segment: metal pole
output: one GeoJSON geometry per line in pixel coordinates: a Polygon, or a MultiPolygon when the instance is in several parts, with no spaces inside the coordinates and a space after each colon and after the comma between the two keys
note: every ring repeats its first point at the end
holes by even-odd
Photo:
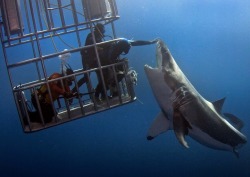
{"type": "MultiPolygon", "coordinates": [[[[67,26],[66,25],[65,22],[63,11],[61,7],[62,7],[62,3],[61,0],[57,0],[58,2],[59,12],[62,26],[63,27],[67,26]]],[[[64,29],[65,33],[66,32],[65,27],[64,29]]]]}
{"type": "Polygon", "coordinates": [[[76,30],[76,34],[78,43],[78,47],[82,46],[81,45],[80,35],[79,32],[78,27],[79,21],[78,23],[77,13],[75,5],[74,0],[71,0],[72,15],[73,15],[74,20],[74,24],[76,24],[76,28],[75,26],[76,30]]]}

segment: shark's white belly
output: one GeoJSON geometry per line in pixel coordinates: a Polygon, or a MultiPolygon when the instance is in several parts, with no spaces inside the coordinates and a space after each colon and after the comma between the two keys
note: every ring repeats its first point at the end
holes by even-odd
{"type": "Polygon", "coordinates": [[[172,109],[172,101],[171,99],[172,91],[169,87],[164,80],[164,75],[163,75],[161,70],[159,69],[145,67],[145,70],[151,87],[155,97],[161,109],[162,109],[166,112],[167,112],[172,109]]]}

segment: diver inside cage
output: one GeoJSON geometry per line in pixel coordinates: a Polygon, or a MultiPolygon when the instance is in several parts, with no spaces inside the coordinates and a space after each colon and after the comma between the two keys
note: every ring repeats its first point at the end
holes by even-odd
{"type": "MultiPolygon", "coordinates": [[[[91,48],[84,49],[80,51],[81,56],[82,60],[83,70],[87,70],[91,69],[96,68],[98,67],[98,63],[96,54],[95,49],[94,47],[89,47],[91,48]]],[[[105,34],[104,36],[105,30],[104,24],[98,23],[94,26],[94,39],[91,32],[87,35],[87,37],[85,41],[85,46],[91,45],[94,44],[94,41],[97,43],[103,42],[104,40],[105,34]]],[[[105,94],[103,89],[102,82],[101,74],[99,70],[95,70],[98,82],[97,86],[95,89],[96,91],[95,96],[98,97],[97,93],[101,92],[103,95],[105,94]]],[[[79,87],[85,83],[89,83],[89,77],[87,73],[85,73],[83,77],[77,82],[78,87],[79,87]]],[[[102,54],[103,48],[98,46],[97,48],[100,59],[102,54]]],[[[102,69],[103,75],[107,75],[107,69],[102,69]]],[[[77,87],[75,86],[72,90],[72,92],[76,92],[77,91],[77,87]]],[[[103,65],[103,63],[100,64],[103,65]]]]}
{"type": "MultiPolygon", "coordinates": [[[[121,40],[117,41],[107,44],[103,45],[103,51],[101,57],[100,55],[100,59],[103,65],[118,64],[116,65],[115,68],[115,74],[112,69],[112,68],[108,67],[106,72],[104,76],[104,78],[107,90],[111,90],[110,91],[109,99],[113,97],[118,96],[118,90],[115,78],[117,78],[118,83],[124,78],[126,73],[124,73],[125,71],[123,65],[117,63],[121,63],[128,59],[124,58],[120,59],[119,55],[127,55],[130,50],[131,46],[137,46],[148,45],[156,43],[159,40],[157,39],[151,41],[137,40],[130,40],[123,38],[121,40]]],[[[100,92],[98,94],[98,90],[96,90],[96,95],[99,96],[100,92]]],[[[101,99],[105,96],[101,95],[101,99]]],[[[133,73],[135,72],[134,70],[133,73]]]]}
{"type": "MultiPolygon", "coordinates": [[[[101,60],[103,60],[106,65],[111,64],[122,62],[128,59],[124,58],[120,59],[119,55],[127,55],[130,50],[131,46],[137,46],[148,45],[156,43],[159,40],[157,39],[151,41],[139,40],[127,40],[129,39],[122,38],[121,40],[117,41],[114,42],[108,45],[104,48],[105,52],[103,52],[103,56],[102,56],[101,60]]],[[[108,84],[107,90],[110,89],[111,91],[111,97],[119,95],[118,94],[118,90],[116,87],[117,85],[114,78],[117,77],[118,82],[120,82],[125,76],[123,65],[116,65],[115,69],[116,71],[116,77],[114,74],[111,70],[111,68],[108,68],[108,76],[107,86],[108,84]]],[[[128,74],[128,75],[132,74],[130,78],[134,79],[133,80],[137,79],[137,74],[134,70],[130,70],[128,74]]]]}
{"type": "MultiPolygon", "coordinates": [[[[102,66],[117,63],[127,59],[119,59],[120,54],[126,55],[129,51],[132,46],[137,46],[148,45],[156,43],[159,40],[157,39],[151,41],[137,40],[130,40],[123,38],[123,39],[111,43],[99,45],[97,49],[99,55],[100,61],[102,66]]],[[[83,68],[85,70],[98,67],[97,57],[95,52],[94,47],[90,48],[84,49],[81,52],[83,68]]],[[[102,69],[104,80],[106,86],[106,90],[113,90],[109,96],[110,98],[118,95],[117,88],[115,90],[115,75],[111,68],[102,69]]],[[[103,88],[100,72],[99,70],[96,71],[98,83],[95,89],[95,96],[96,100],[105,99],[104,86],[103,88]],[[101,99],[100,97],[101,94],[101,99]]],[[[105,35],[105,28],[103,24],[97,23],[94,28],[94,34],[96,43],[103,42],[105,35]]],[[[118,74],[117,77],[118,83],[123,79],[125,75],[120,73],[124,72],[122,65],[116,65],[116,69],[118,74]]],[[[83,78],[80,79],[77,83],[78,88],[85,83],[90,82],[86,73],[83,78]]],[[[85,46],[95,43],[90,32],[87,37],[85,42],[85,46]]],[[[76,86],[71,90],[75,93],[77,89],[76,86]]]]}
{"type": "MultiPolygon", "coordinates": [[[[48,88],[46,83],[42,85],[31,94],[31,100],[33,105],[35,109],[35,111],[28,110],[29,118],[30,122],[42,123],[42,122],[46,123],[50,123],[56,115],[53,106],[53,102],[58,99],[61,94],[64,98],[70,98],[76,95],[74,94],[76,93],[72,93],[69,86],[71,86],[74,79],[74,77],[67,77],[67,78],[50,82],[48,83],[51,94],[52,100],[50,99],[48,88]],[[40,106],[43,119],[40,117],[38,105],[37,103],[39,103],[39,107],[40,106]]],[[[62,73],[54,73],[47,79],[49,80],[56,79],[64,76],[73,74],[73,70],[71,69],[69,65],[65,65],[65,68],[62,68],[62,73]]],[[[24,124],[28,125],[28,121],[26,116],[24,119],[24,124]]]]}

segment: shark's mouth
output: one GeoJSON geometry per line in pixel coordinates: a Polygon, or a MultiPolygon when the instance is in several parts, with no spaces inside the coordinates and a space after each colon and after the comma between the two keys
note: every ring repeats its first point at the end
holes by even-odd
{"type": "Polygon", "coordinates": [[[152,67],[146,64],[145,66],[144,64],[144,68],[152,69],[152,67]]]}
{"type": "Polygon", "coordinates": [[[144,64],[144,69],[147,70],[160,69],[157,67],[153,68],[153,67],[147,64],[145,66],[144,64]]]}

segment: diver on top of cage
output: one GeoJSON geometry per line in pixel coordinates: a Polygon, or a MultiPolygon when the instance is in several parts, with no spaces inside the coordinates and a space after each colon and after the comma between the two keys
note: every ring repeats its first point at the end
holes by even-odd
{"type": "MultiPolygon", "coordinates": [[[[72,85],[73,77],[67,77],[67,78],[60,80],[53,81],[48,83],[49,86],[49,90],[48,88],[46,83],[42,85],[36,90],[31,94],[31,100],[35,110],[34,112],[28,111],[29,115],[30,122],[35,122],[40,123],[45,122],[43,123],[48,123],[52,121],[54,116],[56,116],[55,113],[53,106],[53,102],[58,99],[61,94],[64,98],[70,98],[75,95],[70,91],[70,87],[68,86],[72,85]],[[40,117],[38,105],[38,102],[41,109],[41,111],[43,118],[43,122],[41,117],[40,117]],[[49,91],[50,89],[51,96],[50,98],[49,91]]],[[[59,73],[54,73],[47,79],[50,80],[55,79],[72,74],[73,74],[73,70],[69,67],[68,67],[63,70],[61,74],[59,73]]],[[[25,124],[27,124],[27,120],[24,120],[25,124]]]]}

